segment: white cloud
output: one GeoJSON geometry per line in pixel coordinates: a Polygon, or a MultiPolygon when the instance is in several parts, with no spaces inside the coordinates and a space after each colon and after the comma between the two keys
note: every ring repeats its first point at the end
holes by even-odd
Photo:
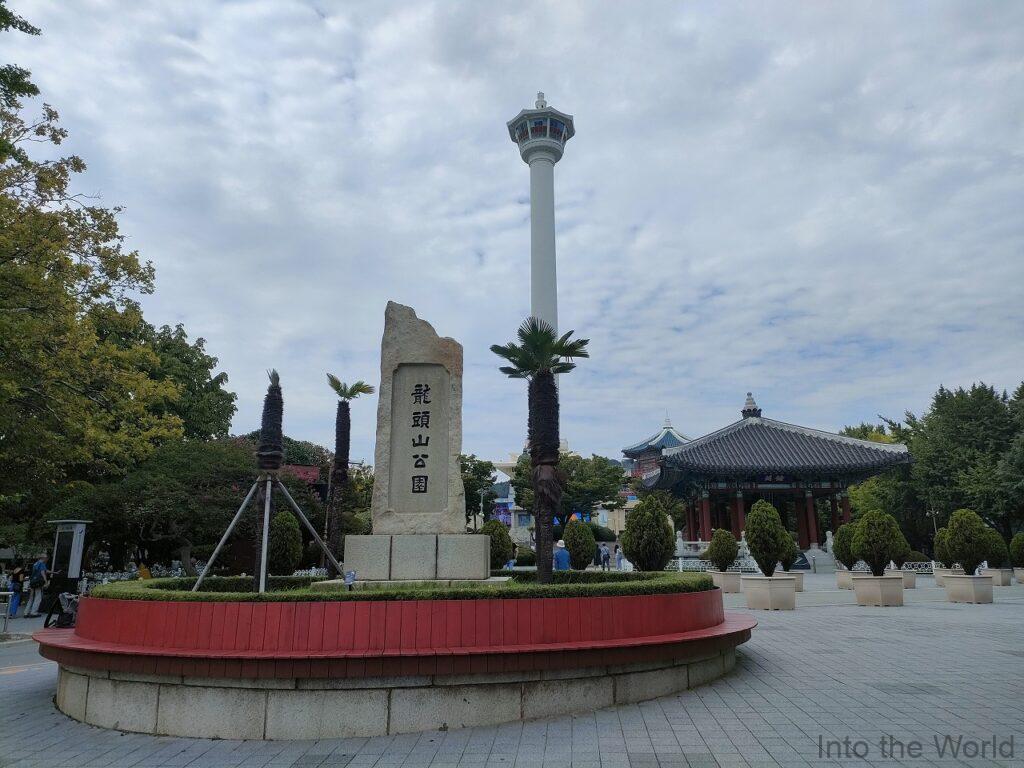
{"type": "MultiPolygon", "coordinates": [[[[561,319],[591,341],[592,357],[563,382],[563,433],[578,450],[611,454],[655,430],[667,411],[684,431],[698,435],[735,419],[747,390],[753,388],[767,415],[825,428],[924,407],[934,388],[982,379],[1010,388],[1024,376],[1024,221],[1019,212],[1024,193],[1024,8],[1016,4],[771,4],[470,3],[96,2],[72,5],[51,0],[13,5],[45,31],[40,39],[8,34],[5,57],[28,67],[73,134],[67,145],[90,163],[81,186],[127,208],[122,228],[158,271],[158,292],[145,300],[147,315],[206,337],[240,395],[237,432],[256,425],[268,366],[283,372],[288,434],[330,444],[335,404],[323,371],[375,381],[384,303],[401,300],[466,347],[465,450],[496,458],[521,446],[526,425],[523,384],[502,379],[488,345],[510,338],[528,309],[528,175],[503,125],[542,88],[553,105],[576,116],[577,132],[556,172],[561,319]]],[[[354,456],[371,458],[375,401],[354,407],[354,456]]]]}

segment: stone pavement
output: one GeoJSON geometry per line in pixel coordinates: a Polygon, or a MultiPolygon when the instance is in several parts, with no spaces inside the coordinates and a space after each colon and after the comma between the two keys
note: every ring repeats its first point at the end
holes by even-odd
{"type": "MultiPolygon", "coordinates": [[[[709,767],[959,765],[1024,767],[1024,586],[995,588],[995,605],[949,605],[926,576],[903,608],[863,608],[852,605],[852,594],[834,591],[834,575],[809,575],[797,612],[757,614],[760,624],[749,643],[741,647],[736,671],[711,685],[649,702],[586,713],[587,702],[580,701],[580,715],[503,726],[380,738],[303,742],[245,742],[151,737],[107,731],[76,723],[52,708],[56,667],[39,658],[31,641],[0,646],[0,768],[122,768],[262,766],[353,766],[501,766],[531,768],[709,767]],[[934,738],[962,738],[959,759],[948,751],[940,756],[934,738]],[[917,741],[921,755],[912,760],[905,751],[878,742],[889,735],[912,751],[917,741]],[[1006,754],[1011,737],[1014,756],[991,759],[993,735],[1006,754]],[[974,755],[980,740],[988,740],[985,757],[974,755]],[[820,747],[831,746],[831,759],[818,755],[820,747]]],[[[739,604],[743,596],[728,596],[729,604],[739,604]]]]}

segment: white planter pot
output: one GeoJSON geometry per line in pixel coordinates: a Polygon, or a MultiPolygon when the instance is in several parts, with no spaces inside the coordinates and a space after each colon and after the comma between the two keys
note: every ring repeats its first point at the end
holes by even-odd
{"type": "Polygon", "coordinates": [[[1012,569],[1007,569],[983,568],[980,575],[991,577],[993,586],[1010,586],[1012,583],[1012,569]]]}
{"type": "Polygon", "coordinates": [[[901,574],[877,576],[870,575],[856,575],[852,578],[857,604],[865,606],[900,606],[904,605],[903,596],[903,578],[901,574]]]}
{"type": "Polygon", "coordinates": [[[715,587],[719,587],[723,593],[740,593],[740,584],[741,574],[738,572],[732,572],[710,571],[715,587]]]}
{"type": "Polygon", "coordinates": [[[1024,584],[1024,568],[1014,568],[1014,577],[1019,584],[1024,584]]]}
{"type": "Polygon", "coordinates": [[[838,589],[853,589],[852,577],[854,572],[845,569],[836,571],[837,585],[838,589]]]}
{"type": "Polygon", "coordinates": [[[804,573],[801,571],[792,571],[786,572],[784,571],[779,575],[793,577],[795,580],[795,592],[802,592],[804,588],[804,573]]]}
{"type": "Polygon", "coordinates": [[[964,575],[963,569],[959,568],[952,569],[946,568],[933,568],[933,575],[937,586],[944,586],[944,580],[947,575],[964,575]]]}
{"type": "Polygon", "coordinates": [[[953,574],[946,574],[944,580],[948,601],[956,603],[993,603],[992,576],[972,576],[953,574]]]}
{"type": "Polygon", "coordinates": [[[743,576],[741,580],[743,592],[746,596],[747,607],[751,609],[768,610],[795,610],[795,579],[790,576],[775,576],[771,577],[757,576],[743,576]]]}
{"type": "Polygon", "coordinates": [[[908,570],[896,569],[885,569],[885,575],[901,575],[904,589],[912,589],[916,588],[916,572],[908,570]]]}

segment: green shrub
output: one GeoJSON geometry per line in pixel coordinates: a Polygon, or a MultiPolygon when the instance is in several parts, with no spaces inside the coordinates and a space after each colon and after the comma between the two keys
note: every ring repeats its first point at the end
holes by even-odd
{"type": "Polygon", "coordinates": [[[1005,567],[1009,557],[1008,549],[1005,541],[1003,537],[999,532],[992,528],[987,528],[986,533],[989,544],[988,554],[986,558],[988,567],[996,569],[1005,567]]]}
{"type": "Polygon", "coordinates": [[[610,529],[591,521],[588,525],[590,526],[594,534],[595,540],[598,542],[614,543],[617,539],[616,534],[610,529]]]}
{"type": "Polygon", "coordinates": [[[524,547],[520,547],[516,556],[516,566],[536,566],[536,553],[532,550],[524,547]]]}
{"type": "MultiPolygon", "coordinates": [[[[189,590],[195,579],[155,579],[113,583],[94,588],[91,595],[110,599],[197,602],[337,602],[360,601],[503,599],[614,596],[684,593],[706,591],[714,588],[711,578],[705,574],[682,574],[673,572],[620,574],[597,572],[561,572],[566,580],[546,585],[519,582],[520,573],[506,583],[453,587],[439,587],[430,585],[348,590],[341,587],[330,591],[308,589],[309,577],[304,578],[308,587],[261,594],[245,590],[244,584],[239,591],[212,591],[205,588],[210,580],[204,581],[204,590],[194,593],[189,590]],[[595,580],[590,574],[606,577],[595,580]],[[613,580],[609,576],[627,577],[613,580]]],[[[235,576],[251,589],[252,579],[235,576]]]]}
{"type": "Polygon", "coordinates": [[[873,576],[881,576],[901,546],[902,535],[897,522],[891,515],[875,510],[871,510],[863,514],[855,525],[852,542],[853,555],[867,563],[873,576]]]}
{"type": "Polygon", "coordinates": [[[953,512],[947,524],[948,538],[947,545],[951,560],[961,565],[966,575],[973,575],[980,564],[988,557],[991,541],[986,533],[987,528],[981,518],[972,510],[960,509],[953,512]]]}
{"type": "Polygon", "coordinates": [[[577,520],[571,520],[565,527],[563,536],[570,558],[570,564],[573,569],[584,570],[595,559],[596,541],[591,527],[587,524],[577,520]]]}
{"type": "Polygon", "coordinates": [[[675,541],[664,506],[656,495],[650,495],[639,502],[635,508],[627,514],[625,528],[621,537],[622,548],[627,559],[637,568],[642,571],[658,571],[663,570],[675,551],[675,541]]]}
{"type": "Polygon", "coordinates": [[[799,556],[800,551],[791,533],[783,528],[779,543],[779,562],[784,572],[789,572],[799,556]]]}
{"type": "Polygon", "coordinates": [[[708,548],[702,555],[703,559],[709,561],[721,572],[727,571],[733,564],[738,554],[738,545],[731,531],[723,529],[714,529],[708,548]]]}
{"type": "Polygon", "coordinates": [[[929,562],[930,558],[922,552],[914,550],[911,550],[906,557],[904,562],[929,562]]]}
{"type": "Polygon", "coordinates": [[[1009,547],[1009,551],[1011,563],[1014,568],[1024,568],[1024,532],[1019,532],[1012,539],[1009,547]]]}
{"type": "Polygon", "coordinates": [[[495,569],[501,569],[511,559],[513,551],[513,544],[507,528],[500,520],[492,519],[483,524],[478,532],[490,536],[490,568],[495,569]]]}
{"type": "Polygon", "coordinates": [[[840,562],[846,569],[852,571],[858,560],[853,551],[852,545],[855,528],[855,524],[851,522],[839,526],[833,538],[833,554],[836,560],[840,562]]]}
{"type": "Polygon", "coordinates": [[[290,511],[282,510],[271,519],[267,556],[269,572],[277,575],[290,576],[296,569],[302,556],[302,539],[298,521],[290,511]]]}
{"type": "Polygon", "coordinates": [[[762,498],[754,504],[746,519],[746,539],[751,554],[764,576],[769,577],[773,575],[780,556],[782,537],[788,535],[775,508],[762,498]]]}
{"type": "Polygon", "coordinates": [[[945,527],[940,527],[934,535],[933,544],[933,552],[934,560],[938,562],[945,568],[952,568],[954,563],[951,557],[948,545],[948,529],[945,527]]]}
{"type": "Polygon", "coordinates": [[[893,553],[891,558],[897,569],[902,569],[904,564],[906,563],[911,553],[910,545],[906,538],[897,524],[896,532],[897,536],[893,553]]]}

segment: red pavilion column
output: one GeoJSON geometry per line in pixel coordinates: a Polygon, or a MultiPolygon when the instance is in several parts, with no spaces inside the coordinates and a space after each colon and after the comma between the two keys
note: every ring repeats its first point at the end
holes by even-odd
{"type": "Polygon", "coordinates": [[[831,515],[831,529],[834,535],[839,526],[839,516],[837,495],[833,492],[829,497],[830,501],[831,515]]]}
{"type": "Polygon", "coordinates": [[[843,523],[845,524],[851,522],[851,512],[849,499],[847,491],[843,491],[841,495],[842,515],[843,523]]]}
{"type": "MultiPolygon", "coordinates": [[[[795,515],[797,519],[798,539],[799,546],[801,550],[805,550],[809,548],[810,541],[808,531],[808,517],[806,511],[806,500],[802,504],[799,495],[795,498],[795,515]]],[[[807,494],[811,491],[805,491],[805,499],[807,494]]]]}
{"type": "Polygon", "coordinates": [[[706,541],[710,540],[711,531],[712,529],[710,503],[709,493],[706,491],[701,492],[700,531],[700,538],[706,541]]]}
{"type": "Polygon", "coordinates": [[[735,496],[734,507],[732,519],[732,531],[735,538],[739,540],[745,527],[745,515],[743,495],[742,490],[737,490],[735,496]]]}
{"type": "Polygon", "coordinates": [[[807,490],[805,495],[806,501],[806,510],[809,542],[813,545],[819,545],[817,514],[812,490],[807,490]]]}

